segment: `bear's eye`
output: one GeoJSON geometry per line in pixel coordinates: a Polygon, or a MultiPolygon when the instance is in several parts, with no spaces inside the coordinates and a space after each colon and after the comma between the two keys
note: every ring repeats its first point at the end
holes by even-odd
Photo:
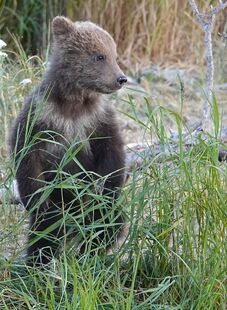
{"type": "Polygon", "coordinates": [[[106,57],[106,56],[101,54],[97,54],[96,56],[95,54],[95,60],[101,62],[105,61],[106,57]]]}

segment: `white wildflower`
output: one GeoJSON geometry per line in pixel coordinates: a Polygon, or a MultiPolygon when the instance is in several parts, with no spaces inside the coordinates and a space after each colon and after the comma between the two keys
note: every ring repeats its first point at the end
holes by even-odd
{"type": "Polygon", "coordinates": [[[28,79],[23,79],[19,84],[19,85],[24,86],[28,84],[32,83],[31,79],[26,78],[28,79]]]}
{"type": "Polygon", "coordinates": [[[6,46],[7,45],[4,41],[0,39],[0,49],[6,46]]]}
{"type": "Polygon", "coordinates": [[[0,51],[0,58],[3,57],[8,57],[7,53],[3,52],[0,51]]]}

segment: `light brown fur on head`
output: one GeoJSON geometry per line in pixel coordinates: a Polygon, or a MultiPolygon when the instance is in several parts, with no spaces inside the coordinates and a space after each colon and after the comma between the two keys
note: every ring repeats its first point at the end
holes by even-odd
{"type": "Polygon", "coordinates": [[[75,22],[70,21],[68,18],[62,17],[55,17],[52,24],[54,38],[58,44],[59,44],[70,49],[79,49],[79,51],[86,51],[89,53],[96,52],[100,52],[107,53],[109,57],[113,57],[116,59],[117,56],[116,45],[113,39],[109,33],[97,25],[89,21],[75,22]]]}
{"type": "Polygon", "coordinates": [[[70,90],[72,95],[79,90],[101,93],[110,93],[120,89],[126,80],[126,79],[118,65],[117,60],[116,44],[110,34],[92,22],[75,22],[75,23],[64,17],[56,17],[53,21],[52,25],[53,31],[53,50],[50,68],[55,71],[57,76],[62,78],[67,85],[68,90],[70,90]],[[125,78],[123,82],[119,82],[120,77],[125,78]]]}

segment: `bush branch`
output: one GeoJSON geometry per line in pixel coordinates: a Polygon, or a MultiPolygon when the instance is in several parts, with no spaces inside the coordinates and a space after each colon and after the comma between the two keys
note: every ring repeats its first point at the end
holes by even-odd
{"type": "Polygon", "coordinates": [[[224,4],[221,0],[218,5],[211,9],[209,13],[204,15],[200,13],[196,4],[194,0],[188,0],[197,20],[201,26],[204,32],[205,53],[207,66],[207,79],[206,77],[207,83],[206,88],[207,94],[207,98],[204,103],[203,113],[202,128],[207,127],[207,126],[211,119],[211,111],[210,104],[212,101],[212,94],[214,86],[214,69],[213,58],[212,35],[212,31],[215,19],[215,15],[227,7],[227,0],[224,4]],[[203,18],[206,17],[206,19],[203,18]]]}

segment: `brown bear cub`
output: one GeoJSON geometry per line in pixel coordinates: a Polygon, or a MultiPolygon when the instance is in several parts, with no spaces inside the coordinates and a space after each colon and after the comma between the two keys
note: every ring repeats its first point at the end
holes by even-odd
{"type": "Polygon", "coordinates": [[[108,94],[120,89],[127,80],[117,64],[117,55],[115,41],[105,30],[90,22],[73,22],[64,17],[56,17],[52,22],[53,36],[53,45],[49,65],[40,84],[25,101],[22,109],[14,124],[10,141],[11,152],[15,154],[16,164],[16,176],[20,197],[23,204],[30,213],[30,228],[28,250],[28,264],[46,264],[58,252],[59,246],[67,234],[82,238],[80,249],[82,253],[87,249],[86,235],[90,233],[90,250],[102,246],[108,247],[113,245],[122,228],[124,219],[115,204],[119,189],[124,183],[124,161],[125,157],[122,140],[113,111],[109,104],[102,99],[102,94],[108,94]],[[101,202],[96,198],[91,199],[91,191],[95,197],[102,197],[101,202]],[[82,192],[87,192],[82,197],[82,192]],[[67,185],[70,179],[71,183],[67,185]],[[69,219],[68,223],[65,218],[69,219]]]}

